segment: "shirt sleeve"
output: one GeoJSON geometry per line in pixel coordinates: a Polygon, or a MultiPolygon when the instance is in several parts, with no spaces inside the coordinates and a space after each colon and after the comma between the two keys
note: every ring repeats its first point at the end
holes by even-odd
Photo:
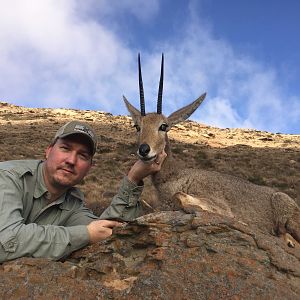
{"type": "Polygon", "coordinates": [[[68,226],[86,225],[90,224],[93,221],[99,219],[99,217],[93,214],[93,213],[91,210],[84,206],[85,205],[81,202],[80,206],[75,209],[72,213],[72,214],[64,225],[70,227],[68,226]]]}
{"type": "Polygon", "coordinates": [[[67,227],[52,225],[39,225],[34,223],[26,224],[22,215],[24,209],[22,200],[23,196],[22,180],[12,173],[8,171],[1,171],[0,174],[0,262],[1,262],[25,256],[36,257],[43,257],[57,260],[68,255],[72,252],[89,244],[89,237],[86,225],[79,225],[67,227]]]}
{"type": "Polygon", "coordinates": [[[140,216],[143,212],[141,204],[139,200],[143,189],[143,185],[139,186],[128,180],[125,176],[121,182],[120,188],[118,192],[114,197],[109,207],[101,214],[100,219],[112,219],[124,221],[130,221],[140,216]]]}

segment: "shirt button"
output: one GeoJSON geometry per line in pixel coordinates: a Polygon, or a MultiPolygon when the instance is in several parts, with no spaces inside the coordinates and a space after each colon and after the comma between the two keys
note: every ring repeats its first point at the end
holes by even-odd
{"type": "Polygon", "coordinates": [[[9,242],[8,245],[9,248],[13,248],[15,244],[13,242],[9,242]]]}

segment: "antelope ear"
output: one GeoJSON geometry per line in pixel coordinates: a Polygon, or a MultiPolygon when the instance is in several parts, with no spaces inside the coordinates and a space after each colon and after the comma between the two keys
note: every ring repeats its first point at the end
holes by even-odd
{"type": "Polygon", "coordinates": [[[127,97],[123,96],[123,99],[127,108],[127,109],[130,114],[132,118],[134,123],[137,124],[141,117],[141,112],[132,105],[129,102],[126,98],[127,97]]]}
{"type": "Polygon", "coordinates": [[[168,120],[168,124],[170,127],[185,120],[198,108],[205,98],[206,97],[206,93],[204,93],[192,103],[178,110],[173,113],[167,118],[168,120]]]}

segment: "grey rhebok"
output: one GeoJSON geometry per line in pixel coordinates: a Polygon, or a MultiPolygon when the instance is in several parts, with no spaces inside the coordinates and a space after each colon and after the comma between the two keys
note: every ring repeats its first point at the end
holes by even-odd
{"type": "Polygon", "coordinates": [[[283,237],[292,247],[298,243],[287,239],[289,233],[300,244],[300,209],[296,202],[286,194],[274,190],[268,187],[259,186],[237,177],[216,172],[193,168],[179,168],[177,163],[172,154],[167,133],[174,125],[187,119],[199,106],[205,98],[205,93],[190,104],[178,110],[167,117],[162,114],[162,101],[164,66],[164,58],[162,54],[161,71],[156,113],[145,113],[144,93],[141,69],[140,54],[138,60],[140,99],[140,111],[131,105],[124,96],[124,101],[137,130],[138,140],[138,149],[137,153],[140,159],[148,163],[154,161],[157,155],[165,149],[167,157],[163,163],[161,171],[153,175],[151,179],[158,192],[161,210],[177,209],[179,203],[181,207],[189,207],[195,210],[205,210],[229,216],[258,229],[283,237]]]}

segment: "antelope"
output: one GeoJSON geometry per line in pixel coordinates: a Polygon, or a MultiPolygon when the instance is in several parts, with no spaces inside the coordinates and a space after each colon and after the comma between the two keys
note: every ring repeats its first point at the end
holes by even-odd
{"type": "Polygon", "coordinates": [[[146,163],[153,162],[159,153],[165,150],[167,154],[160,171],[151,176],[151,180],[158,193],[160,203],[159,210],[173,210],[179,207],[190,212],[205,210],[234,218],[260,230],[283,238],[292,248],[300,242],[300,209],[294,200],[284,193],[275,191],[271,188],[257,185],[238,177],[201,169],[180,167],[172,155],[167,132],[176,124],[185,120],[198,108],[205,98],[205,93],[188,105],[176,111],[167,117],[162,114],[162,102],[164,67],[164,55],[162,54],[160,78],[156,113],[145,113],[144,93],[140,58],[138,54],[139,89],[140,95],[140,110],[136,109],[124,96],[122,97],[134,123],[138,137],[138,147],[137,154],[140,159],[146,163]]]}

